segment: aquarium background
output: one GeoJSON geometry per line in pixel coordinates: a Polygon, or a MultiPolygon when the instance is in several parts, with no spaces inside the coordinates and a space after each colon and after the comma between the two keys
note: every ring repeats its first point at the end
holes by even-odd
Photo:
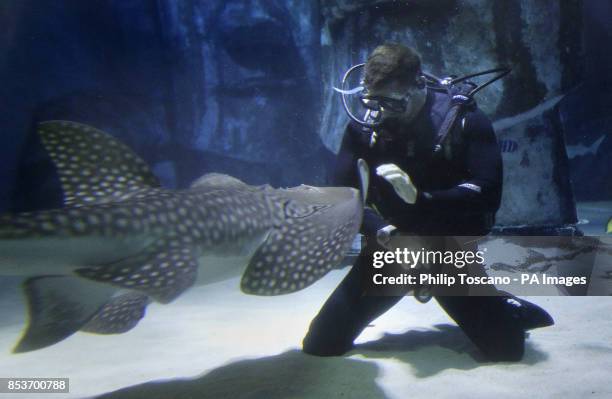
{"type": "MultiPolygon", "coordinates": [[[[478,94],[478,104],[494,122],[505,164],[503,205],[497,216],[497,234],[603,234],[612,212],[612,7],[609,1],[553,0],[369,0],[150,0],[3,0],[0,11],[0,213],[61,207],[62,199],[57,172],[36,136],[35,123],[61,118],[85,123],[112,134],[142,156],[167,188],[183,188],[206,172],[224,172],[250,183],[276,186],[325,185],[347,120],[335,91],[347,67],[362,62],[373,48],[385,41],[399,41],[415,47],[422,56],[426,71],[439,75],[472,73],[499,65],[511,65],[512,74],[478,94]]],[[[0,278],[0,374],[17,370],[43,376],[50,368],[73,379],[75,398],[126,388],[107,397],[361,397],[376,398],[446,396],[476,397],[471,389],[481,389],[482,397],[525,397],[544,392],[573,397],[608,397],[612,324],[606,298],[537,298],[556,318],[556,328],[531,334],[524,363],[485,367],[458,329],[434,303],[393,308],[360,339],[354,357],[321,360],[303,355],[298,349],[309,322],[344,275],[335,270],[317,286],[282,298],[249,297],[239,292],[236,279],[191,292],[170,305],[151,304],[146,318],[131,333],[104,338],[80,333],[48,349],[19,357],[8,353],[23,325],[25,316],[18,279],[0,278]],[[566,373],[579,370],[579,384],[566,373]]]]}
{"type": "Polygon", "coordinates": [[[477,0],[399,1],[149,1],[23,1],[3,1],[0,74],[3,78],[0,201],[1,210],[22,210],[56,206],[62,201],[54,170],[32,134],[34,124],[45,119],[66,119],[87,123],[115,135],[139,153],[168,187],[184,187],[204,172],[215,171],[231,174],[253,184],[269,183],[276,186],[326,183],[326,177],[347,120],[332,86],[338,86],[345,69],[364,60],[373,47],[385,41],[399,41],[415,47],[422,54],[425,70],[440,76],[460,75],[502,65],[513,66],[513,74],[478,94],[478,103],[494,122],[506,164],[503,207],[498,214],[499,227],[531,225],[559,228],[551,232],[574,232],[563,228],[578,222],[573,201],[608,201],[612,195],[609,119],[612,57],[607,44],[611,36],[610,3],[563,0],[494,2],[477,0]]]}

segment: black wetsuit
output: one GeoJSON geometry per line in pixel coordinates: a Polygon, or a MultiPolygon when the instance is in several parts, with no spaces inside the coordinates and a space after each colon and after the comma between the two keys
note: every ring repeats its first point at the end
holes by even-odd
{"type": "MultiPolygon", "coordinates": [[[[377,230],[389,224],[396,226],[399,231],[424,236],[470,236],[487,234],[491,228],[495,211],[499,208],[502,184],[502,165],[500,152],[491,123],[481,111],[474,109],[466,113],[464,122],[459,122],[449,138],[451,152],[445,155],[445,150],[434,152],[437,130],[449,106],[448,96],[429,90],[425,105],[413,122],[388,137],[382,134],[374,145],[370,146],[370,134],[360,126],[352,123],[347,127],[337,159],[333,184],[360,188],[356,163],[360,157],[366,161],[370,170],[370,187],[368,191],[368,203],[379,212],[366,207],[362,229],[369,247],[363,250],[349,273],[327,301],[311,325],[303,344],[304,352],[323,356],[342,354],[352,348],[353,341],[369,323],[401,300],[401,296],[370,296],[365,293],[361,273],[372,265],[368,254],[376,245],[375,234],[377,230]],[[376,166],[393,162],[409,175],[419,192],[415,205],[406,204],[395,192],[391,184],[375,174],[376,166]]],[[[436,300],[461,327],[475,344],[492,360],[518,360],[523,356],[525,326],[520,321],[521,314],[508,305],[506,296],[436,296],[436,300]]]]}
{"type": "Polygon", "coordinates": [[[488,233],[492,224],[492,219],[500,204],[502,181],[502,168],[501,155],[491,123],[481,111],[476,109],[466,114],[464,123],[458,123],[451,136],[451,156],[445,156],[444,151],[434,152],[437,130],[449,107],[447,95],[429,91],[425,105],[413,123],[395,131],[389,139],[382,134],[372,148],[369,144],[370,134],[355,124],[348,124],[338,157],[332,184],[360,188],[356,165],[358,158],[364,159],[370,167],[370,188],[368,192],[368,202],[373,204],[384,218],[374,221],[372,210],[366,210],[365,234],[369,233],[370,229],[392,224],[402,231],[422,235],[483,235],[488,233]],[[387,163],[394,163],[409,175],[420,193],[416,204],[408,205],[396,194],[391,184],[375,174],[376,167],[387,163]]]}

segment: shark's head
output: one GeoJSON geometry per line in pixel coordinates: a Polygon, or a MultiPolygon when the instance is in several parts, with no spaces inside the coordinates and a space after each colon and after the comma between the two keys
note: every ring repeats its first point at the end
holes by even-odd
{"type": "Polygon", "coordinates": [[[307,225],[311,223],[329,228],[343,224],[351,223],[352,224],[361,222],[361,218],[362,206],[361,197],[358,190],[346,187],[316,187],[305,185],[301,185],[297,187],[276,190],[278,196],[282,197],[283,201],[283,217],[289,221],[298,221],[307,225]]]}
{"type": "Polygon", "coordinates": [[[305,185],[295,187],[278,189],[269,189],[269,197],[274,201],[275,217],[279,219],[279,224],[299,224],[303,226],[315,226],[320,229],[332,229],[337,225],[360,223],[361,219],[362,205],[359,191],[348,187],[316,187],[305,185]]]}
{"type": "Polygon", "coordinates": [[[347,187],[316,187],[304,185],[290,188],[274,188],[268,185],[250,186],[235,178],[211,172],[192,183],[191,189],[210,193],[201,200],[211,202],[205,208],[213,208],[222,204],[223,211],[219,215],[230,213],[227,217],[236,219],[239,226],[265,227],[264,242],[258,240],[255,251],[243,276],[241,287],[244,292],[259,295],[275,295],[293,292],[309,286],[339,264],[352,242],[360,227],[362,215],[362,197],[357,190],[347,187]]]}

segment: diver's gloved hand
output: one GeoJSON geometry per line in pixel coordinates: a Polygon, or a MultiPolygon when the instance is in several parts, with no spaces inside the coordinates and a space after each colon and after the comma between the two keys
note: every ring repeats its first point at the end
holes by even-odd
{"type": "Polygon", "coordinates": [[[376,239],[379,245],[380,245],[388,249],[388,245],[390,241],[393,236],[397,231],[396,227],[392,225],[388,225],[386,226],[381,228],[377,231],[376,235],[376,239]]]}
{"type": "Polygon", "coordinates": [[[412,182],[409,176],[395,164],[389,163],[391,164],[384,164],[376,168],[377,175],[381,176],[390,183],[391,183],[395,191],[402,200],[409,204],[414,204],[416,203],[418,191],[412,182]]]}

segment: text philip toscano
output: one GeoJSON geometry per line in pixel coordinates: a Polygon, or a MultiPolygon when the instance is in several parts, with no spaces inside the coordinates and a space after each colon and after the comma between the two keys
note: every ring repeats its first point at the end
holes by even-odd
{"type": "Polygon", "coordinates": [[[401,285],[405,284],[436,285],[451,286],[457,283],[472,285],[509,285],[514,282],[523,285],[563,285],[567,286],[587,284],[587,277],[567,277],[549,276],[545,274],[539,276],[531,273],[521,273],[520,277],[498,276],[470,276],[465,273],[458,273],[448,274],[435,272],[434,266],[452,265],[458,269],[474,264],[483,265],[485,261],[484,256],[484,251],[446,251],[421,249],[416,251],[405,248],[398,248],[393,251],[377,251],[373,253],[373,268],[380,269],[386,265],[394,264],[399,265],[403,269],[414,269],[418,268],[417,273],[402,273],[398,275],[386,276],[381,273],[374,273],[373,278],[374,285],[401,285]]]}

